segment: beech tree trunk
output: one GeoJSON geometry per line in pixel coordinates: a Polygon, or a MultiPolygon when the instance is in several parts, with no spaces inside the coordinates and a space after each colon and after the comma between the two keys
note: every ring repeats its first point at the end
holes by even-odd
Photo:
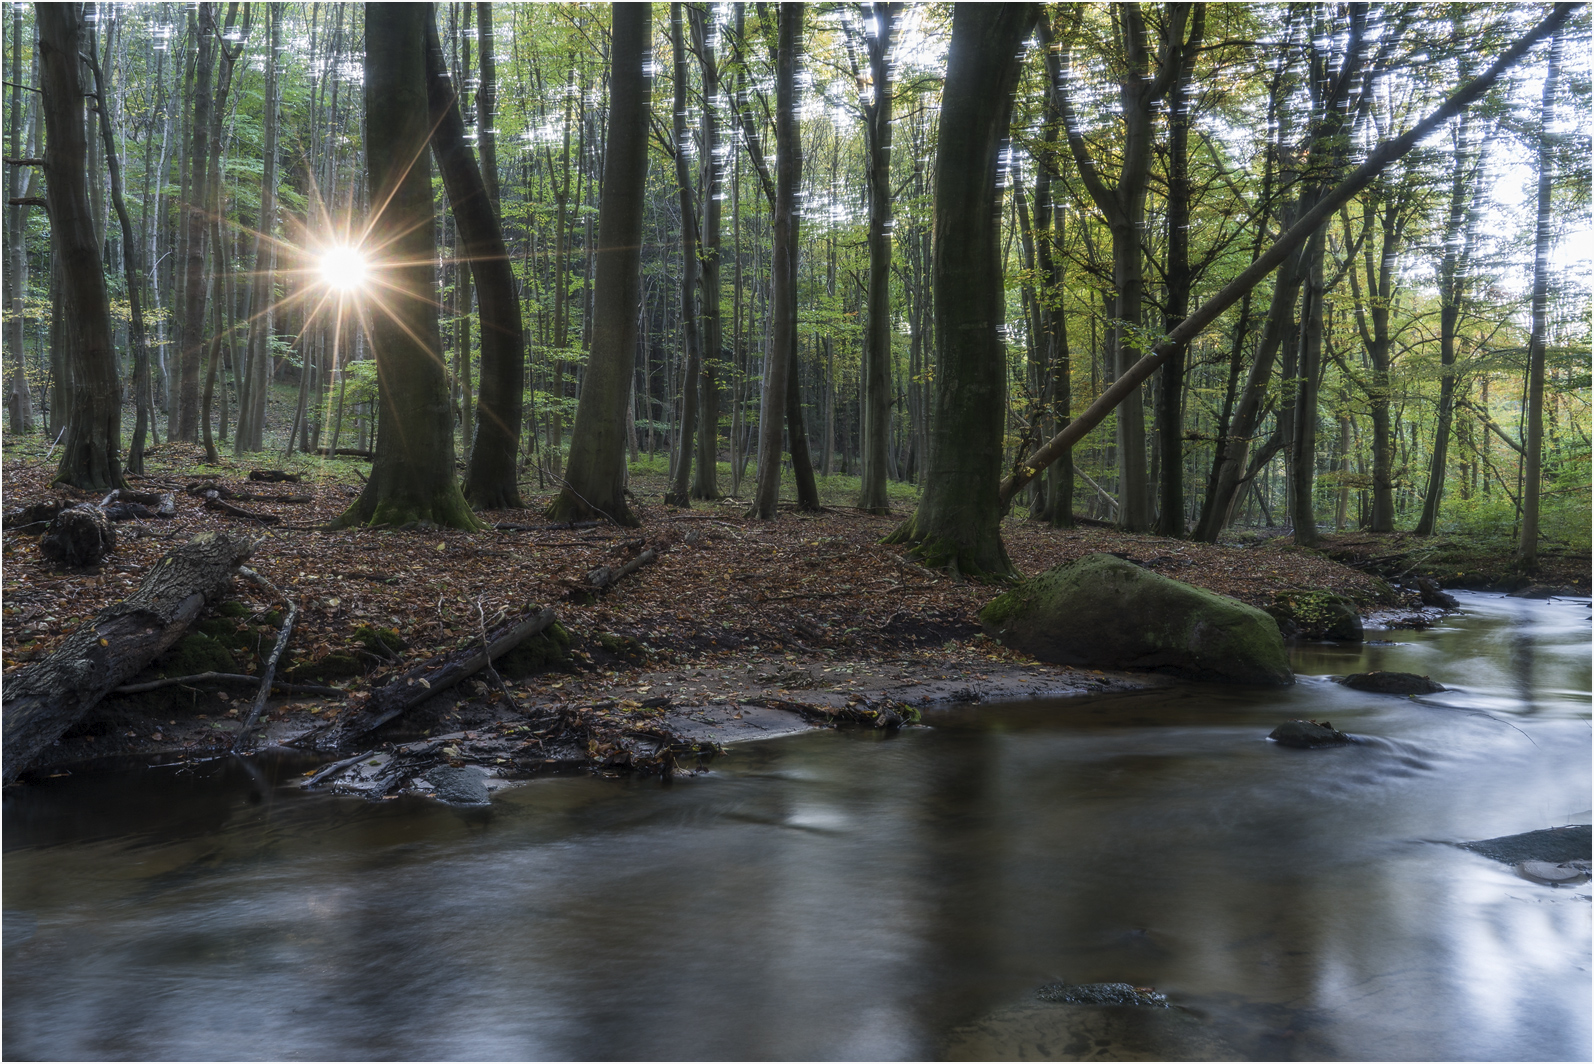
{"type": "Polygon", "coordinates": [[[270,4],[269,9],[268,54],[265,85],[262,187],[254,253],[254,270],[250,300],[251,316],[240,396],[239,419],[234,438],[234,454],[262,450],[266,405],[269,391],[275,316],[274,279],[276,260],[275,224],[277,211],[279,78],[278,73],[282,10],[281,4],[270,4]]]}
{"type": "Polygon", "coordinates": [[[438,526],[469,529],[480,528],[456,481],[453,427],[435,293],[436,243],[428,148],[431,131],[427,86],[427,28],[433,16],[430,4],[374,3],[366,4],[365,57],[366,156],[371,200],[381,211],[371,224],[370,244],[381,249],[381,259],[372,265],[383,289],[382,306],[370,314],[369,332],[377,363],[379,416],[372,472],[360,497],[335,523],[338,528],[363,524],[404,526],[422,520],[438,526]]]}
{"type": "Polygon", "coordinates": [[[773,233],[770,338],[764,364],[759,431],[759,447],[755,494],[750,516],[768,521],[776,516],[780,483],[783,426],[788,419],[787,398],[797,347],[797,317],[796,298],[797,232],[796,198],[800,186],[802,159],[797,120],[797,66],[802,44],[803,3],[780,4],[776,72],[776,188],[773,233]]]}
{"type": "MultiPolygon", "coordinates": [[[[517,480],[517,461],[523,410],[524,336],[518,292],[507,247],[489,188],[465,140],[465,127],[433,19],[427,22],[428,88],[433,130],[431,146],[445,183],[462,253],[474,278],[481,323],[482,375],[475,428],[464,485],[464,495],[476,507],[489,510],[522,507],[517,480]]],[[[462,353],[463,380],[468,382],[469,345],[462,353]]],[[[468,303],[461,307],[461,315],[469,315],[468,303]]],[[[468,385],[463,401],[469,403],[468,385]]]]}
{"type": "Polygon", "coordinates": [[[1563,48],[1563,37],[1558,33],[1551,41],[1546,78],[1542,90],[1538,154],[1538,178],[1534,276],[1532,292],[1532,323],[1529,343],[1528,388],[1523,447],[1522,527],[1517,553],[1517,565],[1526,572],[1537,570],[1542,460],[1545,353],[1548,334],[1549,255],[1552,235],[1552,196],[1555,162],[1555,139],[1551,129],[1554,118],[1553,106],[1559,80],[1563,48]]]}
{"type": "Polygon", "coordinates": [[[700,257],[698,222],[692,175],[688,156],[689,140],[686,123],[689,75],[684,44],[684,17],[681,2],[671,2],[671,12],[674,100],[672,126],[675,168],[681,220],[682,262],[681,283],[681,320],[685,351],[685,365],[681,388],[681,420],[675,435],[676,457],[670,490],[666,495],[666,502],[681,507],[690,507],[691,472],[698,414],[699,377],[702,355],[697,304],[700,257]]]}
{"type": "MultiPolygon", "coordinates": [[[[641,289],[641,253],[652,85],[645,63],[651,40],[651,3],[621,3],[613,5],[609,115],[595,262],[593,333],[586,375],[578,403],[564,487],[549,508],[547,516],[558,522],[604,517],[625,525],[637,525],[625,499],[625,427],[636,355],[641,289]]],[[[690,452],[689,441],[682,441],[683,461],[690,452]]]]}
{"type": "MultiPolygon", "coordinates": [[[[9,783],[110,692],[175,643],[201,611],[229,582],[235,568],[248,556],[252,544],[246,537],[207,532],[171,551],[151,567],[138,590],[74,631],[50,656],[9,676],[4,686],[3,739],[0,750],[4,782],[9,783]]],[[[39,9],[78,12],[78,4],[48,4],[39,9]]]]}
{"type": "Polygon", "coordinates": [[[66,392],[70,411],[52,410],[55,419],[65,413],[65,437],[55,481],[99,493],[124,486],[120,458],[120,387],[111,333],[108,297],[86,181],[86,140],[80,70],[85,42],[81,4],[46,4],[36,7],[46,139],[44,166],[53,250],[60,265],[62,296],[70,314],[71,349],[66,354],[70,385],[66,392]]]}
{"type": "Polygon", "coordinates": [[[864,393],[862,462],[858,508],[873,514],[889,514],[887,453],[891,426],[891,259],[892,193],[890,180],[892,97],[889,56],[895,20],[902,3],[876,3],[871,6],[877,33],[866,39],[872,98],[863,106],[869,215],[868,229],[869,277],[864,345],[864,393]]]}
{"type": "Polygon", "coordinates": [[[701,165],[699,187],[702,193],[701,316],[700,402],[698,416],[698,452],[692,497],[706,500],[717,499],[717,454],[720,402],[719,379],[722,367],[723,325],[721,317],[721,257],[722,183],[718,107],[719,81],[718,63],[702,7],[689,6],[694,46],[698,55],[703,79],[703,101],[701,165]]]}
{"type": "Polygon", "coordinates": [[[933,271],[938,359],[924,493],[915,514],[893,532],[888,541],[914,544],[911,552],[929,565],[973,577],[1008,578],[1016,574],[998,532],[1003,506],[997,491],[1001,476],[1006,398],[1006,361],[1002,332],[1005,296],[1000,254],[999,157],[1008,133],[1023,41],[1035,25],[1040,5],[959,3],[955,6],[936,156],[933,271]]]}

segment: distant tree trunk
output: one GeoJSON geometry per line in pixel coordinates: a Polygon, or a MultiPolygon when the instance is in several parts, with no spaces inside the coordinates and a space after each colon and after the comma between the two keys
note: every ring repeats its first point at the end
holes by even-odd
{"type": "Polygon", "coordinates": [[[80,67],[84,42],[82,5],[74,3],[40,4],[34,9],[39,38],[41,84],[46,131],[45,178],[53,247],[61,265],[63,296],[72,316],[70,411],[65,416],[66,435],[55,481],[86,490],[103,491],[124,486],[120,457],[120,389],[110,326],[108,297],[86,184],[86,143],[80,67]]]}
{"type": "Polygon", "coordinates": [[[703,7],[689,6],[695,52],[699,57],[703,80],[702,143],[700,181],[703,227],[701,257],[701,324],[700,399],[697,464],[692,496],[701,499],[718,499],[717,460],[723,333],[721,314],[721,257],[722,183],[718,108],[719,70],[703,7]]]}
{"type": "Polygon", "coordinates": [[[685,366],[681,389],[681,420],[676,435],[676,458],[670,491],[666,495],[666,502],[681,507],[690,507],[691,472],[698,411],[699,376],[702,357],[697,304],[700,252],[698,225],[692,175],[688,154],[689,140],[686,123],[689,73],[685,51],[682,3],[671,2],[671,34],[674,93],[673,124],[674,158],[681,218],[681,234],[683,258],[681,280],[681,320],[685,350],[685,366]]]}
{"type": "Polygon", "coordinates": [[[641,292],[641,246],[646,184],[651,87],[646,61],[651,42],[651,3],[621,3],[613,5],[607,149],[605,153],[595,265],[594,319],[591,351],[578,405],[565,484],[547,512],[551,520],[562,521],[602,516],[629,526],[637,523],[625,500],[625,421],[635,363],[641,292]]]}
{"type": "Polygon", "coordinates": [[[1005,350],[1001,335],[1005,295],[1000,253],[999,157],[1008,133],[1023,41],[1035,24],[1040,5],[957,3],[954,11],[935,167],[934,290],[938,359],[925,488],[916,512],[888,538],[893,542],[914,544],[912,552],[930,565],[974,577],[1010,578],[1015,573],[998,531],[1003,507],[999,497],[1006,404],[1005,350]]]}
{"type": "MultiPolygon", "coordinates": [[[[464,488],[466,499],[481,509],[517,508],[523,505],[518,491],[517,464],[523,408],[524,336],[519,299],[508,250],[484,175],[465,141],[465,128],[433,19],[428,24],[429,99],[433,124],[432,147],[447,191],[464,259],[475,279],[481,319],[482,375],[474,441],[471,448],[464,488]]],[[[463,400],[469,402],[469,345],[460,353],[466,391],[463,400]]],[[[468,293],[462,268],[459,289],[468,293]]],[[[468,301],[460,311],[468,319],[468,301]]]]}
{"type": "MultiPolygon", "coordinates": [[[[793,469],[797,510],[816,512],[820,507],[815,476],[802,406],[797,360],[795,356],[796,346],[794,341],[792,358],[788,362],[787,373],[786,418],[788,439],[793,469]]],[[[793,243],[793,259],[797,259],[797,237],[799,222],[795,216],[792,223],[793,243]]],[[[792,270],[795,276],[795,261],[792,270]]]]}
{"type": "Polygon", "coordinates": [[[889,63],[892,31],[902,3],[877,3],[872,4],[876,33],[866,38],[870,76],[870,100],[863,105],[869,218],[868,228],[869,278],[864,346],[864,371],[863,449],[858,507],[871,514],[889,514],[887,451],[891,421],[891,260],[892,192],[890,178],[892,111],[892,88],[889,63]]]}
{"type": "Polygon", "coordinates": [[[197,56],[190,123],[189,191],[184,203],[183,317],[178,352],[175,422],[168,434],[177,441],[196,442],[199,434],[200,366],[206,346],[205,253],[207,220],[209,157],[213,97],[211,87],[216,48],[215,3],[198,4],[197,56]]]}
{"type": "Polygon", "coordinates": [[[282,4],[270,4],[269,9],[268,57],[265,88],[262,187],[254,253],[250,328],[248,333],[244,387],[240,398],[239,421],[234,440],[234,454],[263,450],[265,414],[271,378],[272,344],[275,317],[274,282],[277,243],[273,238],[277,211],[279,78],[278,73],[278,53],[281,46],[282,4]]]}
{"type": "Polygon", "coordinates": [[[1552,203],[1555,139],[1552,128],[1563,50],[1563,36],[1558,32],[1551,42],[1547,72],[1542,91],[1538,152],[1538,190],[1531,333],[1529,342],[1527,407],[1523,445],[1522,522],[1516,562],[1527,573],[1537,570],[1542,462],[1545,351],[1548,334],[1549,256],[1552,234],[1552,203]]]}
{"type": "MultiPolygon", "coordinates": [[[[4,327],[6,349],[12,359],[12,371],[7,386],[8,429],[14,436],[34,429],[33,401],[26,374],[24,347],[28,282],[28,265],[26,231],[28,207],[16,201],[23,198],[23,167],[6,167],[5,254],[7,259],[3,273],[5,305],[9,318],[4,327]]],[[[6,93],[9,154],[16,159],[23,156],[23,118],[27,113],[32,124],[32,102],[25,103],[19,94],[24,92],[22,55],[24,51],[24,5],[13,6],[10,75],[11,84],[6,93]]],[[[32,184],[32,172],[29,168],[28,184],[32,184]]]]}
{"type": "Polygon", "coordinates": [[[479,0],[476,5],[480,70],[480,85],[476,99],[478,136],[478,146],[481,156],[481,171],[487,197],[491,203],[494,216],[501,221],[501,213],[496,148],[497,87],[492,4],[483,0],[479,0]]]}
{"type": "Polygon", "coordinates": [[[383,251],[375,266],[384,287],[383,309],[370,314],[370,339],[377,360],[379,417],[372,473],[360,497],[336,522],[337,526],[405,524],[422,521],[445,527],[480,528],[455,480],[455,454],[447,378],[443,367],[434,270],[437,253],[428,148],[431,130],[427,86],[427,27],[433,17],[430,4],[374,3],[366,4],[364,88],[366,116],[365,147],[371,201],[381,212],[372,222],[371,243],[383,251]]]}
{"type": "Polygon", "coordinates": [[[1308,274],[1302,289],[1302,307],[1298,342],[1294,416],[1289,425],[1294,437],[1289,453],[1290,471],[1288,482],[1294,541],[1298,546],[1315,547],[1319,542],[1314,501],[1318,408],[1317,395],[1322,352],[1324,283],[1324,237],[1321,230],[1307,245],[1308,274]]]}
{"type": "Polygon", "coordinates": [[[798,253],[796,199],[801,179],[802,154],[797,121],[797,70],[802,44],[804,3],[784,3],[780,5],[776,71],[776,191],[773,229],[771,334],[765,360],[760,413],[759,447],[755,495],[750,515],[763,520],[775,519],[779,497],[783,426],[788,419],[787,396],[796,356],[797,337],[796,270],[798,253]]]}
{"type": "Polygon", "coordinates": [[[1453,421],[1456,378],[1454,368],[1461,309],[1466,293],[1472,250],[1476,243],[1484,183],[1481,179],[1481,159],[1472,142],[1472,121],[1470,112],[1460,117],[1453,131],[1454,143],[1450,206],[1444,233],[1444,249],[1439,272],[1440,306],[1440,386],[1433,445],[1422,513],[1413,531],[1421,537],[1434,534],[1444,493],[1448,450],[1453,421]]]}

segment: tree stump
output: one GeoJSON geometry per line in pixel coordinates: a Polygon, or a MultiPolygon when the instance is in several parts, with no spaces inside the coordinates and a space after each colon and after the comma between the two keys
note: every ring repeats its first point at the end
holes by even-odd
{"type": "Polygon", "coordinates": [[[71,567],[83,567],[96,564],[107,554],[115,549],[115,531],[110,519],[102,508],[88,504],[82,504],[62,511],[52,520],[40,539],[39,548],[45,559],[56,565],[71,567]]]}
{"type": "Polygon", "coordinates": [[[228,585],[235,568],[250,554],[252,540],[224,533],[205,533],[167,553],[149,572],[138,590],[126,599],[104,609],[94,619],[75,630],[51,655],[7,677],[0,719],[0,761],[4,782],[10,783],[50,745],[78,721],[111,690],[124,683],[177,641],[208,601],[228,585]]]}

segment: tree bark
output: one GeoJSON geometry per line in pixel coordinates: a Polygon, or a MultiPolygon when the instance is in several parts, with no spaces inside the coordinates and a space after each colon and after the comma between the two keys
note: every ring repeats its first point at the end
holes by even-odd
{"type": "Polygon", "coordinates": [[[869,216],[868,227],[869,277],[863,359],[864,371],[863,448],[859,508],[873,514],[889,514],[887,450],[891,423],[891,357],[892,337],[890,305],[892,200],[890,177],[892,110],[892,88],[889,63],[892,32],[902,3],[873,3],[872,9],[876,33],[866,38],[870,78],[871,99],[863,105],[869,216]]]}
{"type": "Polygon", "coordinates": [[[548,510],[548,517],[559,522],[601,517],[632,526],[638,523],[625,501],[625,422],[636,355],[641,291],[641,241],[645,200],[651,82],[645,63],[651,39],[651,3],[622,3],[613,5],[609,115],[595,264],[594,320],[590,356],[576,414],[565,485],[548,510]]]}
{"type": "Polygon", "coordinates": [[[670,491],[666,495],[666,502],[681,507],[690,507],[691,471],[697,423],[700,367],[702,357],[697,304],[700,257],[698,222],[692,175],[688,157],[689,139],[686,123],[689,75],[684,42],[684,17],[681,2],[671,2],[671,33],[674,97],[672,127],[675,167],[681,222],[682,260],[681,289],[681,320],[685,352],[684,376],[681,385],[681,419],[675,436],[676,456],[670,491]]]}
{"type": "Polygon", "coordinates": [[[205,325],[208,308],[205,296],[205,260],[210,142],[213,96],[211,87],[216,48],[215,3],[198,4],[197,63],[195,70],[189,161],[189,191],[184,203],[183,317],[178,352],[175,423],[170,427],[169,437],[186,442],[197,442],[199,434],[200,368],[206,346],[205,325]]]}
{"type": "Polygon", "coordinates": [[[252,277],[251,316],[239,410],[239,421],[233,441],[236,455],[262,450],[266,407],[270,385],[275,314],[274,283],[277,244],[273,236],[277,214],[279,81],[278,54],[281,44],[282,5],[273,4],[269,6],[268,54],[265,85],[262,187],[254,253],[254,272],[252,277]]]}
{"type": "MultiPolygon", "coordinates": [[[[449,199],[463,259],[474,278],[481,323],[482,375],[473,441],[464,484],[465,497],[480,509],[518,508],[523,505],[518,491],[517,464],[523,408],[524,336],[518,291],[502,229],[485,176],[465,141],[465,128],[433,19],[427,22],[428,87],[433,129],[431,144],[449,199]]],[[[468,380],[468,349],[461,354],[468,380]]],[[[469,315],[468,304],[461,307],[461,315],[469,315]]]]}
{"type": "Polygon", "coordinates": [[[445,527],[480,528],[456,481],[452,421],[435,294],[436,243],[428,150],[430,128],[427,83],[427,26],[433,15],[429,4],[374,3],[366,5],[365,46],[366,157],[372,203],[380,207],[368,240],[382,252],[372,268],[384,293],[381,305],[370,314],[369,332],[378,367],[379,420],[372,472],[359,499],[334,523],[338,528],[364,524],[401,526],[422,521],[445,527]]]}
{"type": "Polygon", "coordinates": [[[1008,132],[1023,40],[1035,26],[1039,4],[956,4],[936,154],[933,271],[938,358],[925,490],[915,514],[888,537],[891,542],[915,544],[911,552],[929,565],[974,577],[1010,578],[1015,573],[998,532],[1004,503],[998,496],[1006,409],[1006,367],[1002,332],[1005,297],[1000,252],[999,156],[1008,132]]]}
{"type": "Polygon", "coordinates": [[[702,195],[701,300],[701,341],[698,449],[693,497],[708,500],[720,498],[717,483],[717,454],[720,402],[720,378],[722,370],[723,323],[721,317],[721,262],[722,182],[718,105],[719,83],[718,61],[703,8],[693,5],[687,9],[691,20],[694,48],[699,58],[703,81],[703,102],[700,186],[702,195]]]}
{"type": "Polygon", "coordinates": [[[62,295],[71,316],[72,347],[67,354],[70,376],[65,438],[55,482],[100,492],[124,486],[120,460],[120,388],[110,326],[108,297],[85,178],[86,146],[80,71],[84,40],[82,6],[77,4],[47,4],[36,7],[44,113],[46,126],[45,177],[53,249],[61,266],[62,295]]]}
{"type": "Polygon", "coordinates": [[[783,426],[787,418],[787,396],[796,355],[797,337],[797,311],[796,304],[797,226],[796,199],[801,179],[802,156],[797,119],[797,78],[805,4],[788,2],[780,4],[776,72],[776,190],[773,227],[771,335],[765,360],[761,399],[758,459],[755,494],[750,516],[769,521],[776,516],[780,483],[783,426]]]}
{"type": "Polygon", "coordinates": [[[1538,186],[1531,330],[1528,357],[1528,386],[1523,446],[1522,521],[1516,563],[1525,572],[1537,570],[1542,462],[1545,355],[1548,333],[1549,255],[1552,238],[1552,195],[1554,175],[1554,103],[1562,64],[1563,39],[1559,32],[1551,41],[1546,78],[1542,90],[1538,153],[1538,186]]]}
{"type": "MultiPolygon", "coordinates": [[[[3,737],[0,753],[5,783],[10,783],[107,694],[133,676],[177,641],[207,603],[227,585],[236,566],[248,556],[252,543],[247,538],[226,533],[206,533],[169,552],[149,570],[139,589],[127,598],[101,611],[94,620],[77,629],[48,657],[8,677],[4,690],[3,737]]],[[[41,5],[75,11],[79,4],[41,5]]]]}

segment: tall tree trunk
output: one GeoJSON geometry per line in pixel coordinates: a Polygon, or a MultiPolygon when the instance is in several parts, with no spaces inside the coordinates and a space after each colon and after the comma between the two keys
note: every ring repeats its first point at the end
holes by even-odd
{"type": "Polygon", "coordinates": [[[1471,252],[1476,243],[1485,184],[1481,179],[1481,158],[1472,142],[1473,124],[1470,113],[1460,117],[1453,131],[1451,198],[1444,234],[1444,249],[1439,272],[1440,304],[1440,391],[1423,509],[1413,533],[1421,537],[1434,534],[1442,501],[1454,411],[1456,376],[1454,369],[1461,310],[1465,297],[1470,270],[1471,252]]]}
{"type": "MultiPolygon", "coordinates": [[[[112,199],[122,235],[124,277],[128,295],[130,315],[130,343],[133,349],[136,414],[134,441],[127,462],[127,471],[142,474],[144,442],[152,417],[149,371],[149,356],[143,310],[143,284],[140,249],[136,246],[134,232],[125,201],[122,176],[107,100],[104,72],[95,50],[94,34],[91,29],[86,56],[93,74],[95,94],[102,117],[99,126],[110,176],[112,199]]],[[[107,45],[107,62],[110,57],[109,39],[107,45]]]]}
{"type": "Polygon", "coordinates": [[[436,239],[427,148],[431,132],[427,85],[427,28],[433,18],[430,4],[374,3],[366,4],[364,85],[366,118],[365,149],[371,202],[381,209],[371,226],[371,241],[383,251],[374,268],[385,292],[382,308],[370,315],[370,336],[378,367],[379,420],[372,473],[359,499],[335,522],[338,526],[405,524],[424,521],[444,527],[480,528],[455,479],[453,429],[435,294],[436,239]]]}
{"type": "MultiPolygon", "coordinates": [[[[1166,216],[1167,243],[1166,284],[1163,331],[1170,330],[1188,315],[1193,273],[1189,258],[1189,237],[1191,184],[1189,174],[1189,141],[1191,98],[1195,83],[1195,58],[1203,44],[1205,25],[1205,3],[1190,4],[1189,35],[1179,53],[1179,67],[1168,94],[1169,170],[1166,216]]],[[[1160,371],[1158,429],[1162,459],[1157,532],[1163,536],[1182,537],[1186,533],[1184,510],[1183,412],[1186,346],[1174,350],[1160,371]]]]}
{"type": "Polygon", "coordinates": [[[501,219],[500,195],[496,153],[496,123],[498,90],[497,86],[492,3],[480,0],[476,4],[480,74],[480,83],[476,99],[478,138],[478,147],[480,151],[482,180],[495,217],[501,219]]]}
{"type": "MultiPolygon", "coordinates": [[[[28,281],[26,231],[28,206],[21,204],[23,168],[19,165],[6,167],[5,243],[7,260],[3,271],[4,299],[9,318],[4,327],[5,349],[12,362],[11,374],[6,386],[9,431],[13,436],[33,430],[33,404],[26,373],[24,346],[28,281]]],[[[24,27],[24,5],[13,6],[10,84],[6,90],[8,137],[8,154],[14,158],[23,158],[23,119],[33,106],[18,95],[25,92],[22,63],[24,27]]]]}
{"type": "Polygon", "coordinates": [[[1008,132],[1023,40],[1035,25],[1040,5],[957,3],[954,14],[935,165],[934,290],[938,359],[925,489],[915,514],[891,534],[890,541],[915,544],[912,552],[929,564],[974,577],[1008,578],[1015,574],[999,533],[1002,505],[997,490],[1001,475],[1006,398],[1005,352],[1002,336],[1004,289],[1000,252],[999,156],[1008,132]]]}
{"type": "Polygon", "coordinates": [[[240,398],[239,423],[234,440],[235,455],[263,449],[265,415],[271,380],[272,342],[275,320],[274,284],[276,260],[276,242],[273,236],[276,221],[278,169],[279,53],[281,46],[282,5],[269,4],[268,56],[265,89],[262,187],[254,253],[250,324],[243,394],[240,398]]]}
{"type": "Polygon", "coordinates": [[[721,260],[722,182],[718,104],[719,84],[718,62],[703,9],[695,5],[689,7],[695,52],[699,57],[703,80],[703,102],[700,182],[703,226],[701,256],[701,325],[700,398],[697,464],[692,495],[700,499],[718,499],[717,474],[718,432],[720,416],[720,379],[723,375],[723,324],[721,316],[721,260]]]}
{"type": "Polygon", "coordinates": [[[595,265],[595,304],[591,352],[576,414],[566,481],[547,513],[556,522],[601,516],[626,525],[636,525],[625,498],[625,429],[636,353],[641,291],[641,241],[645,201],[651,85],[646,59],[651,40],[651,3],[620,3],[612,6],[612,36],[607,149],[605,153],[595,265]]]}
{"type": "Polygon", "coordinates": [[[685,351],[684,376],[681,383],[681,419],[675,437],[677,451],[670,491],[666,495],[666,502],[681,507],[690,507],[691,472],[698,410],[699,373],[702,359],[697,303],[700,256],[698,224],[692,174],[689,159],[689,135],[686,124],[689,73],[684,42],[684,16],[681,2],[671,2],[671,40],[673,59],[674,102],[672,123],[675,168],[681,219],[682,263],[681,286],[681,320],[685,351]]]}
{"type": "Polygon", "coordinates": [[[110,326],[108,298],[85,178],[87,151],[80,69],[84,41],[82,5],[74,3],[36,5],[35,14],[39,37],[41,87],[46,128],[45,163],[46,191],[54,251],[61,264],[62,293],[72,318],[70,410],[65,419],[66,434],[55,481],[86,490],[103,491],[124,486],[120,457],[120,389],[110,326]]]}
{"type": "MultiPolygon", "coordinates": [[[[521,507],[516,466],[523,412],[524,334],[518,293],[505,239],[485,177],[465,141],[465,127],[433,21],[428,23],[429,98],[433,125],[432,149],[445,183],[463,257],[476,281],[476,296],[481,318],[482,376],[474,435],[463,490],[472,504],[485,510],[521,507]]],[[[465,403],[469,402],[469,343],[461,352],[465,403]]],[[[468,320],[469,311],[467,277],[462,267],[458,286],[464,300],[460,313],[468,320]]]]}
{"type": "Polygon", "coordinates": [[[776,190],[773,228],[771,333],[765,359],[761,397],[758,458],[755,495],[750,515],[767,521],[776,518],[780,482],[783,426],[788,421],[787,396],[796,356],[797,339],[796,270],[798,253],[796,199],[801,179],[802,154],[797,121],[797,72],[801,50],[805,4],[788,2],[780,4],[776,70],[776,190]]]}
{"type": "Polygon", "coordinates": [[[1552,235],[1552,199],[1555,139],[1551,131],[1554,120],[1554,104],[1562,64],[1563,38],[1559,33],[1552,39],[1541,101],[1541,119],[1538,137],[1538,189],[1534,276],[1532,292],[1532,320],[1528,356],[1528,385],[1523,445],[1522,522],[1516,561],[1521,570],[1532,572],[1538,568],[1538,547],[1542,472],[1543,406],[1545,357],[1548,334],[1549,254],[1552,235]]]}
{"type": "Polygon", "coordinates": [[[866,38],[870,78],[870,98],[863,106],[869,215],[868,226],[869,276],[863,361],[864,389],[862,473],[858,507],[868,513],[889,514],[887,451],[891,421],[891,259],[892,193],[890,181],[892,98],[889,58],[894,24],[902,3],[877,3],[872,4],[876,33],[866,38]]]}
{"type": "Polygon", "coordinates": [[[200,366],[206,346],[205,254],[207,219],[209,161],[213,98],[211,86],[216,50],[216,4],[203,2],[198,5],[197,56],[190,123],[189,192],[184,203],[183,317],[178,348],[176,419],[168,434],[179,441],[194,442],[198,439],[200,409],[200,366]]]}

